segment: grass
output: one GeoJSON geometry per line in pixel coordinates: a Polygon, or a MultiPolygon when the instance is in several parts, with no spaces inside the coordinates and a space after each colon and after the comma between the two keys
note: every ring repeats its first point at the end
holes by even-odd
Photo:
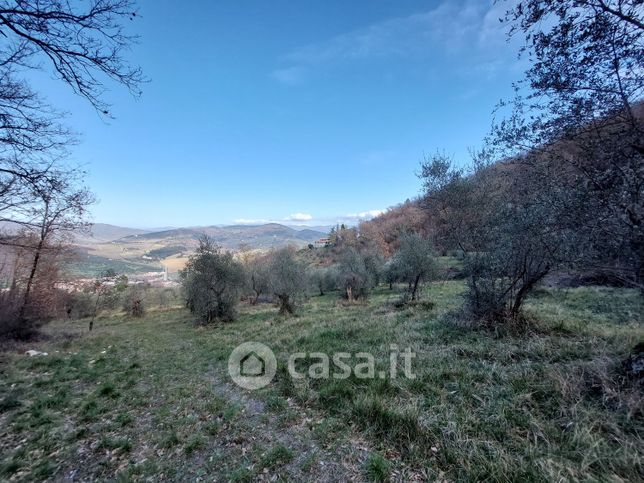
{"type": "Polygon", "coordinates": [[[151,312],[137,322],[120,316],[99,319],[90,335],[85,321],[54,322],[46,328],[52,338],[0,354],[0,480],[29,481],[47,479],[214,479],[223,481],[346,479],[377,481],[418,479],[475,481],[638,480],[643,479],[642,392],[620,380],[620,362],[644,336],[642,297],[632,290],[589,287],[570,290],[541,290],[527,302],[526,313],[538,325],[523,336],[467,330],[444,322],[446,313],[460,306],[461,280],[433,284],[425,289],[422,299],[434,303],[396,310],[397,291],[380,287],[366,304],[341,306],[335,294],[311,298],[296,317],[281,319],[272,305],[240,306],[240,318],[232,324],[198,327],[184,310],[151,312]],[[375,358],[375,372],[388,371],[391,345],[414,350],[413,379],[290,379],[285,363],[292,352],[370,352],[375,358]],[[278,359],[278,375],[268,387],[250,393],[230,384],[226,369],[227,356],[237,344],[251,339],[270,345],[278,359]],[[50,353],[46,357],[27,357],[22,353],[32,348],[50,353]]]}
{"type": "Polygon", "coordinates": [[[389,480],[390,466],[389,462],[379,454],[371,454],[367,460],[365,467],[366,476],[370,481],[377,482],[385,482],[389,480]]]}

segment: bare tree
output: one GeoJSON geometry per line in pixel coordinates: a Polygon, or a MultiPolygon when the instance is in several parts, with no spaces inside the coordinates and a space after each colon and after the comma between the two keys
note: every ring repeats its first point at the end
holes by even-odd
{"type": "Polygon", "coordinates": [[[135,94],[139,95],[139,86],[144,79],[139,68],[132,67],[124,59],[124,54],[136,40],[134,36],[127,34],[122,21],[135,19],[137,12],[132,0],[94,0],[80,3],[61,0],[24,0],[16,1],[2,0],[0,4],[0,30],[6,42],[0,47],[0,68],[7,70],[18,67],[27,68],[40,68],[48,65],[61,80],[66,83],[78,94],[84,97],[99,111],[108,114],[108,106],[102,98],[105,89],[104,80],[109,78],[125,86],[135,94]]]}
{"type": "Polygon", "coordinates": [[[26,230],[33,234],[35,243],[31,248],[33,256],[31,266],[24,290],[23,301],[18,315],[20,319],[24,319],[29,305],[32,288],[39,266],[44,251],[51,247],[56,246],[74,232],[87,226],[86,217],[88,207],[95,200],[90,192],[77,184],[83,173],[76,170],[52,171],[45,177],[38,180],[31,185],[31,196],[32,202],[21,207],[14,220],[26,230]]]}
{"type": "Polygon", "coordinates": [[[135,18],[136,11],[131,0],[92,0],[88,2],[69,2],[61,0],[0,0],[0,221],[14,221],[10,216],[19,208],[32,203],[33,185],[51,178],[50,171],[66,157],[66,148],[75,142],[74,135],[61,123],[64,115],[44,101],[28,82],[26,73],[34,69],[52,72],[75,92],[85,98],[102,114],[109,115],[108,105],[103,96],[108,79],[124,85],[135,95],[139,95],[139,86],[144,80],[139,68],[129,66],[123,56],[137,38],[127,34],[123,22],[135,18]]]}

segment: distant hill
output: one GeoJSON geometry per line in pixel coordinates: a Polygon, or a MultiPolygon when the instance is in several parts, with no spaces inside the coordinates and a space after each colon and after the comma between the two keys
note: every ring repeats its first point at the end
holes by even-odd
{"type": "Polygon", "coordinates": [[[215,226],[180,228],[155,232],[136,233],[122,238],[119,242],[124,244],[131,243],[150,242],[163,243],[170,242],[174,245],[181,244],[189,246],[196,246],[196,242],[201,234],[207,234],[223,247],[229,249],[238,249],[240,245],[245,244],[255,248],[267,248],[291,244],[300,245],[311,243],[326,235],[319,231],[308,229],[297,230],[290,227],[275,223],[260,225],[245,225],[215,226]]]}
{"type": "Polygon", "coordinates": [[[305,246],[325,236],[325,232],[302,227],[294,228],[275,223],[259,225],[240,225],[173,228],[156,231],[127,228],[103,224],[94,224],[90,234],[81,233],[76,236],[75,242],[79,247],[79,257],[75,269],[77,273],[85,273],[89,276],[93,276],[101,270],[112,268],[119,272],[139,272],[159,270],[165,265],[172,273],[181,268],[197,246],[199,237],[204,233],[210,236],[224,249],[237,250],[244,245],[252,249],[266,249],[288,245],[305,246]]]}
{"type": "MultiPolygon", "coordinates": [[[[131,235],[147,233],[150,230],[123,227],[107,224],[97,223],[91,225],[87,230],[79,231],[74,235],[74,242],[77,244],[91,244],[105,242],[119,239],[131,235]]],[[[11,234],[16,233],[24,227],[16,223],[3,220],[0,224],[0,232],[11,234]]]]}
{"type": "Polygon", "coordinates": [[[75,242],[81,244],[87,243],[106,242],[120,239],[129,236],[147,233],[147,230],[123,227],[108,224],[98,223],[94,223],[90,228],[88,232],[80,232],[75,237],[75,242]]]}

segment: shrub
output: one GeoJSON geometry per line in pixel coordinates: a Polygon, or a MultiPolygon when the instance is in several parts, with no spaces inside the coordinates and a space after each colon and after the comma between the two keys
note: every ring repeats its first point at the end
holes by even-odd
{"type": "Polygon", "coordinates": [[[145,302],[147,293],[150,287],[136,284],[130,286],[125,292],[123,298],[123,310],[129,315],[133,317],[142,317],[145,312],[145,302]]]}

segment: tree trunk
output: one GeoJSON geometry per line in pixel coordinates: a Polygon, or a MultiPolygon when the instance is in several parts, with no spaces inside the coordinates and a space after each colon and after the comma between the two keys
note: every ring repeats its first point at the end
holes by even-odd
{"type": "Polygon", "coordinates": [[[293,314],[294,312],[293,306],[288,295],[278,295],[278,296],[280,303],[280,314],[285,315],[293,314]]]}
{"type": "Polygon", "coordinates": [[[514,298],[514,302],[512,306],[510,311],[510,315],[513,319],[517,317],[521,308],[523,302],[525,298],[528,294],[534,287],[549,271],[549,269],[540,273],[531,279],[525,282],[518,291],[514,298]]]}
{"type": "Polygon", "coordinates": [[[347,300],[349,301],[353,301],[353,297],[352,288],[350,285],[347,285],[346,290],[347,300]]]}
{"type": "Polygon", "coordinates": [[[421,275],[419,274],[418,274],[415,279],[414,281],[412,293],[411,298],[412,301],[416,301],[417,291],[421,275]]]}
{"type": "Polygon", "coordinates": [[[25,290],[24,298],[23,299],[23,303],[19,312],[19,319],[23,321],[25,314],[29,301],[31,291],[33,283],[38,266],[39,261],[42,249],[45,241],[41,238],[37,246],[29,276],[25,290]]]}

